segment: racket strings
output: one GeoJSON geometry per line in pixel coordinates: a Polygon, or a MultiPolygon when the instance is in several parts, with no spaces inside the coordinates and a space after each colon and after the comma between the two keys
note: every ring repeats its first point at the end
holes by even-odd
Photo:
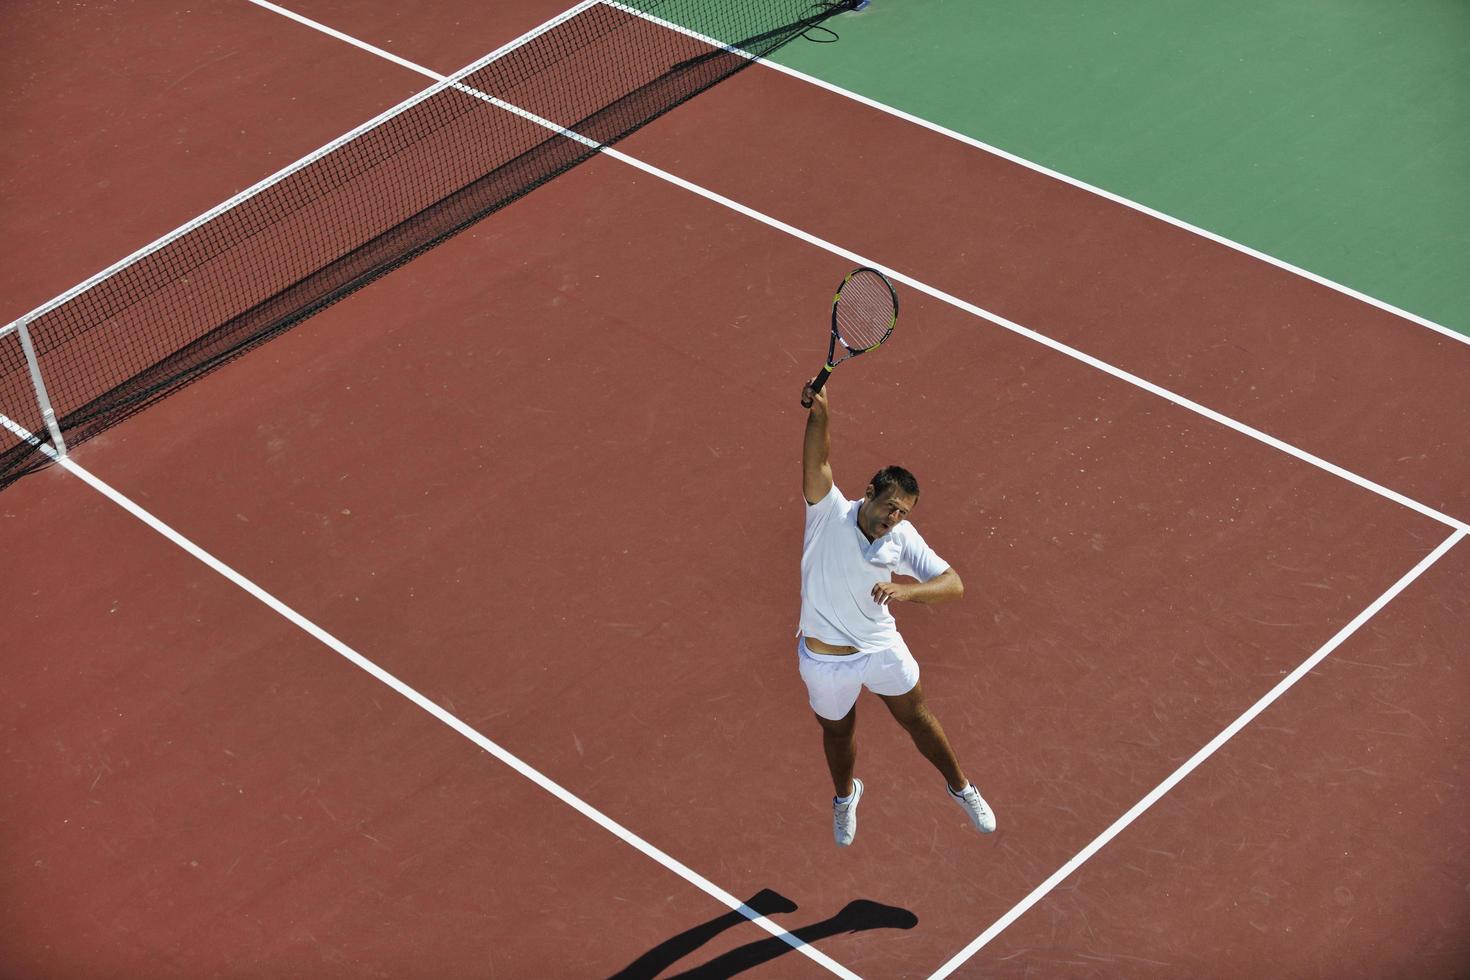
{"type": "Polygon", "coordinates": [[[851,350],[863,351],[882,343],[893,327],[897,312],[894,297],[888,284],[876,273],[862,272],[847,280],[839,291],[834,310],[836,329],[841,342],[851,350]]]}

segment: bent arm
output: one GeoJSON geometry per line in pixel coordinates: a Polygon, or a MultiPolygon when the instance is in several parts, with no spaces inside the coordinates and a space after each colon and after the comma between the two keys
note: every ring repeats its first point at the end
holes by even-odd
{"type": "Polygon", "coordinates": [[[875,601],[885,605],[892,601],[936,604],[957,599],[963,595],[964,587],[958,573],[951,567],[940,574],[922,583],[880,582],[873,587],[871,595],[875,601]]]}
{"type": "Polygon", "coordinates": [[[944,572],[925,582],[916,584],[911,601],[933,604],[954,600],[962,597],[964,590],[963,582],[954,568],[950,567],[944,572]]]}
{"type": "MultiPolygon", "coordinates": [[[[830,464],[830,443],[827,393],[823,390],[812,397],[812,402],[806,422],[803,449],[803,495],[808,504],[816,504],[825,498],[833,486],[833,476],[830,464]]],[[[804,394],[809,393],[809,385],[804,394]]]]}

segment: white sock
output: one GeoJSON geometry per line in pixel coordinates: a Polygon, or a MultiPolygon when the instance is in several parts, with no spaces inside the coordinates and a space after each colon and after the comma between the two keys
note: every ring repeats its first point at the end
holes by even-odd
{"type": "Polygon", "coordinates": [[[850,804],[853,799],[856,795],[856,788],[854,788],[854,792],[845,797],[834,797],[834,805],[843,805],[850,804]]]}

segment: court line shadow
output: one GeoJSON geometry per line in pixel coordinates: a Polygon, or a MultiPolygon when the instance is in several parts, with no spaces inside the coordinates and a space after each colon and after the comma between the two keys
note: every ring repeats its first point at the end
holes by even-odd
{"type": "MultiPolygon", "coordinates": [[[[612,976],[609,980],[652,980],[727,929],[749,920],[738,911],[733,910],[694,927],[655,947],[612,976]]],[[[830,918],[787,931],[807,944],[838,934],[884,928],[911,929],[917,925],[918,917],[908,910],[865,899],[856,899],[830,918]]],[[[701,965],[671,976],[688,980],[714,980],[731,977],[796,950],[781,938],[772,936],[728,951],[701,965]]],[[[765,888],[744,904],[749,908],[765,916],[796,911],[798,905],[776,892],[765,888]]]]}

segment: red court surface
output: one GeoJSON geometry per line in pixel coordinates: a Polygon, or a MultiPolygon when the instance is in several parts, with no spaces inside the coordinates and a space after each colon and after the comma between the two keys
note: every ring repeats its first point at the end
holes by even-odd
{"type": "MultiPolygon", "coordinates": [[[[933,706],[1001,820],[997,834],[978,838],[877,702],[863,701],[860,771],[869,787],[856,846],[832,847],[827,774],[794,665],[801,413],[794,396],[821,353],[823,304],[850,263],[620,163],[599,157],[299,328],[76,450],[75,460],[327,631],[630,831],[741,900],[770,889],[796,908],[770,917],[862,977],[927,977],[995,922],[1452,534],[1450,527],[914,290],[891,349],[841,369],[832,387],[837,483],[854,496],[874,468],[897,459],[916,469],[927,491],[916,521],[969,586],[961,604],[899,611],[933,706]]],[[[65,976],[560,976],[675,975],[819,976],[826,972],[657,863],[509,769],[119,510],[55,466],[0,494],[12,606],[4,816],[0,848],[0,974],[65,976]]],[[[1466,463],[1451,447],[1463,409],[1464,348],[1224,249],[864,108],[820,142],[801,142],[834,115],[835,96],[757,68],[676,111],[625,145],[627,151],[1123,366],[1464,519],[1466,463]],[[909,140],[924,162],[963,176],[909,183],[881,222],[835,205],[843,190],[876,180],[909,140]],[[1372,406],[1344,395],[1375,368],[1409,377],[1372,406]],[[1307,340],[1333,328],[1372,356],[1308,355],[1307,340]],[[776,104],[806,126],[749,133],[751,107],[776,104]],[[1240,332],[1180,347],[1172,336],[1216,337],[1221,289],[1240,332]],[[1289,300],[1293,332],[1271,325],[1289,300]]],[[[1466,547],[1462,543],[1064,883],[958,968],[961,976],[1449,976],[1470,961],[1465,766],[1466,547]]],[[[282,63],[309,58],[291,44],[342,57],[369,116],[401,96],[402,71],[281,20],[282,63]]],[[[173,182],[206,207],[235,189],[217,169],[173,182]]],[[[323,141],[358,122],[347,108],[310,116],[323,141]]],[[[447,68],[476,55],[446,26],[447,68]]],[[[395,18],[365,10],[343,28],[367,32],[395,18]]],[[[420,30],[401,53],[429,60],[433,35],[420,30]]],[[[239,160],[240,185],[279,164],[239,160]]],[[[291,136],[261,154],[299,153],[291,136]]]]}
{"type": "Polygon", "coordinates": [[[758,71],[709,93],[696,112],[676,114],[624,144],[627,152],[1065,343],[1462,519],[1470,518],[1470,457],[1461,448],[1470,427],[1470,345],[1426,329],[1194,234],[916,125],[771,71],[758,71]],[[722,154],[706,150],[711,133],[719,133],[722,154]],[[761,112],[773,104],[801,111],[761,112]]]}
{"type": "Polygon", "coordinates": [[[717,915],[721,908],[492,759],[253,601],[183,553],[159,548],[152,533],[75,482],[59,486],[57,505],[76,504],[69,526],[42,525],[7,537],[46,533],[57,560],[31,566],[33,620],[21,618],[6,673],[23,702],[7,705],[5,976],[186,976],[535,975],[538,963],[555,962],[566,975],[599,975],[621,959],[630,962],[683,928],[690,914],[717,915]],[[101,576],[78,575],[78,559],[105,539],[115,556],[101,576]]]}
{"type": "Polygon", "coordinates": [[[1470,790],[1464,776],[1464,747],[1469,739],[1460,657],[1470,605],[1470,558],[1459,547],[1417,581],[1403,603],[1392,605],[1138,823],[997,940],[980,963],[983,976],[1068,975],[1089,971],[1117,975],[1219,975],[1226,964],[1241,976],[1414,977],[1463,975],[1465,964],[1465,853],[1470,847],[1470,790]]]}
{"type": "Polygon", "coordinates": [[[52,5],[18,4],[7,10],[6,78],[14,95],[0,106],[0,120],[11,137],[0,148],[8,239],[0,269],[0,291],[14,315],[29,310],[420,89],[424,83],[402,69],[314,31],[287,28],[283,18],[244,2],[185,8],[156,0],[125,3],[90,5],[74,14],[52,5]]]}

